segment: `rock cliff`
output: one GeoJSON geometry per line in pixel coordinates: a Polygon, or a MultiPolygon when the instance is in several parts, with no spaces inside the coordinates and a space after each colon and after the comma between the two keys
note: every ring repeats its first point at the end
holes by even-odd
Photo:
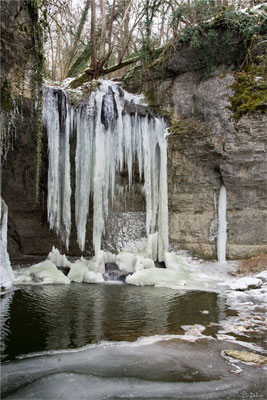
{"type": "MultiPolygon", "coordinates": [[[[266,116],[261,112],[242,116],[238,121],[233,119],[233,113],[229,109],[230,103],[229,99],[233,94],[232,85],[235,79],[235,73],[229,69],[217,67],[217,71],[209,79],[205,77],[203,66],[196,61],[198,55],[191,49],[183,48],[172,51],[169,57],[165,71],[155,79],[143,81],[142,88],[149,105],[168,117],[171,126],[168,146],[169,208],[170,217],[169,232],[170,240],[180,248],[190,250],[205,258],[216,258],[217,216],[217,206],[219,189],[223,183],[227,191],[227,210],[228,232],[227,259],[245,258],[258,255],[267,251],[267,242],[266,231],[267,225],[266,192],[266,116]]],[[[125,79],[125,87],[138,92],[138,85],[133,77],[125,79]]]]}
{"type": "MultiPolygon", "coordinates": [[[[37,121],[34,103],[35,98],[33,91],[39,84],[38,80],[42,72],[40,67],[42,55],[40,51],[41,39],[39,32],[37,12],[35,3],[29,0],[23,1],[14,1],[2,0],[1,5],[1,107],[2,131],[4,138],[4,146],[1,163],[2,181],[2,195],[9,208],[8,233],[8,248],[11,258],[20,257],[25,254],[43,254],[48,252],[53,244],[60,246],[56,235],[50,232],[46,221],[45,178],[44,171],[41,184],[42,192],[41,200],[38,205],[35,200],[36,149],[37,131],[37,121]],[[6,123],[8,127],[5,131],[6,123]]],[[[46,149],[44,145],[43,154],[43,166],[47,163],[46,149]]]]}

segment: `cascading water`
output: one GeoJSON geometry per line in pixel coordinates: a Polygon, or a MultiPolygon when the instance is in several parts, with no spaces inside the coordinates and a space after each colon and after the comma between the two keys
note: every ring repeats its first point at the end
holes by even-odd
{"type": "Polygon", "coordinates": [[[146,235],[154,234],[151,239],[152,257],[160,261],[164,261],[164,252],[168,250],[168,216],[167,193],[167,152],[166,129],[164,119],[136,113],[128,114],[125,110],[125,100],[123,92],[114,82],[102,81],[98,89],[85,98],[76,108],[70,106],[66,93],[60,89],[46,86],[44,92],[44,108],[43,121],[47,130],[49,154],[48,189],[48,218],[51,229],[55,229],[68,247],[71,224],[71,215],[70,140],[71,131],[76,132],[75,180],[75,217],[78,243],[83,252],[85,245],[85,240],[90,201],[93,203],[93,244],[95,253],[100,251],[102,237],[109,212],[109,203],[113,203],[116,196],[116,175],[126,167],[128,171],[128,186],[130,191],[132,184],[134,164],[138,166],[140,179],[144,177],[144,189],[146,201],[146,235]]]}
{"type": "Polygon", "coordinates": [[[226,260],[226,255],[227,233],[227,229],[226,210],[227,202],[226,193],[226,189],[224,185],[222,185],[220,189],[219,195],[218,210],[218,224],[217,245],[217,255],[218,261],[223,264],[226,260]]]}

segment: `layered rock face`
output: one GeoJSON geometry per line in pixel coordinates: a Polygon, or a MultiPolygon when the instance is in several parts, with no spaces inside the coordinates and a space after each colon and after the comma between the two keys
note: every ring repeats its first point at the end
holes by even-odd
{"type": "MultiPolygon", "coordinates": [[[[188,54],[183,50],[175,52],[169,57],[167,77],[157,81],[147,82],[143,87],[149,104],[167,115],[172,122],[171,134],[169,137],[168,152],[169,206],[169,239],[180,248],[190,250],[205,258],[216,258],[217,217],[218,213],[217,209],[219,189],[223,183],[227,191],[227,212],[228,230],[227,259],[245,258],[258,255],[267,251],[266,218],[266,117],[261,113],[242,117],[237,123],[231,119],[232,112],[227,108],[230,104],[229,98],[232,94],[231,86],[234,80],[234,73],[218,70],[214,77],[204,80],[202,67],[195,60],[190,49],[188,54]]],[[[125,87],[135,89],[133,81],[129,80],[125,87]]]]}

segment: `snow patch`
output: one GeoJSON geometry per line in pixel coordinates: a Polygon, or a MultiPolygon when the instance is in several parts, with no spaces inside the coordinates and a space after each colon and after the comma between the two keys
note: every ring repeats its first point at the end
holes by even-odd
{"type": "Polygon", "coordinates": [[[253,288],[257,288],[261,286],[262,284],[262,283],[261,279],[250,277],[244,277],[237,280],[232,284],[231,283],[230,289],[235,290],[245,290],[253,288]]]}

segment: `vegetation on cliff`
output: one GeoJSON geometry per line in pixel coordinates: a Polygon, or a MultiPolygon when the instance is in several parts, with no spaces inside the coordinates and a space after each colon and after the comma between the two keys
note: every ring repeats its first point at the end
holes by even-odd
{"type": "Polygon", "coordinates": [[[257,111],[264,112],[267,107],[267,94],[266,71],[267,73],[266,57],[259,57],[253,62],[251,61],[246,64],[242,70],[236,73],[236,79],[232,86],[234,93],[230,98],[231,106],[228,107],[233,113],[233,119],[238,120],[244,115],[253,113],[257,111]]]}
{"type": "MultiPolygon", "coordinates": [[[[199,70],[202,74],[202,79],[207,79],[213,76],[220,67],[221,72],[232,71],[235,75],[235,81],[232,86],[233,95],[230,99],[231,104],[229,108],[233,113],[233,117],[236,121],[244,114],[265,110],[267,97],[266,88],[266,41],[267,26],[266,5],[259,5],[253,10],[249,8],[240,10],[229,7],[222,10],[215,6],[207,10],[204,6],[208,2],[196,2],[195,7],[197,11],[202,4],[202,18],[195,24],[187,24],[181,32],[177,33],[161,51],[150,53],[150,58],[144,55],[141,57],[142,63],[126,74],[125,81],[130,83],[131,87],[139,92],[143,82],[166,79],[179,74],[179,54],[181,59],[187,58],[193,70],[199,70]],[[210,17],[212,12],[216,14],[208,20],[203,20],[203,16],[210,17]]],[[[173,15],[173,24],[178,21],[183,21],[190,9],[187,5],[182,4],[173,15]]],[[[155,101],[153,91],[147,90],[146,99],[154,106],[155,101]]],[[[182,66],[184,72],[190,69],[190,65],[186,67],[182,66]]]]}
{"type": "Polygon", "coordinates": [[[19,116],[23,107],[23,102],[25,97],[31,98],[32,104],[33,121],[37,121],[36,146],[36,196],[38,199],[39,191],[39,181],[40,175],[41,153],[42,121],[42,92],[44,63],[43,46],[43,27],[39,17],[38,10],[39,4],[37,0],[25,0],[24,2],[18,3],[1,2],[1,9],[2,16],[8,15],[11,22],[13,21],[15,28],[5,26],[5,21],[3,20],[1,26],[1,41],[2,47],[6,52],[2,59],[1,106],[1,116],[2,128],[0,140],[1,156],[1,163],[5,161],[7,154],[13,143],[13,136],[16,129],[16,120],[19,116]]]}

